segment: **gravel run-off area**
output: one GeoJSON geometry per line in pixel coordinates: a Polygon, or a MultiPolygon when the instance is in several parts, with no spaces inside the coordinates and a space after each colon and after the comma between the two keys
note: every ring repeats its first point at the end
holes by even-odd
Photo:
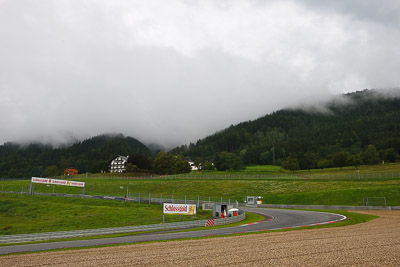
{"type": "Polygon", "coordinates": [[[362,213],[377,215],[381,217],[366,223],[342,227],[311,229],[305,229],[297,231],[281,232],[191,240],[149,243],[87,249],[48,252],[31,254],[11,255],[0,257],[0,266],[207,266],[211,265],[268,266],[274,265],[285,266],[341,266],[345,265],[358,266],[400,266],[400,211],[358,211],[362,213]]]}

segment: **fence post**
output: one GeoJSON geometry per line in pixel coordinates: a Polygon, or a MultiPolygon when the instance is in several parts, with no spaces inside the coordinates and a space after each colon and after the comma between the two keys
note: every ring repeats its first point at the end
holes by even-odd
{"type": "Polygon", "coordinates": [[[198,209],[200,207],[200,203],[199,196],[198,197],[198,205],[197,203],[198,209]]]}
{"type": "Polygon", "coordinates": [[[140,202],[140,191],[139,193],[139,204],[140,202]]]}
{"type": "Polygon", "coordinates": [[[151,203],[151,193],[149,193],[149,206],[151,203]]]}

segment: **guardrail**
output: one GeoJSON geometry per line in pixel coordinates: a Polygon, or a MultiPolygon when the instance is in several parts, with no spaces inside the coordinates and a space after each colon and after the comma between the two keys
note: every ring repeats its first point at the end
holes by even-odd
{"type": "MultiPolygon", "coordinates": [[[[6,235],[0,236],[0,243],[6,244],[38,241],[68,238],[82,237],[100,235],[118,234],[125,233],[130,233],[151,231],[174,230],[208,226],[207,225],[208,220],[197,220],[195,221],[182,222],[159,224],[155,224],[135,226],[92,229],[67,231],[38,233],[30,234],[6,235]]],[[[235,217],[229,217],[222,219],[209,219],[213,221],[213,225],[223,225],[241,221],[245,219],[245,212],[235,217]]]]}
{"type": "MultiPolygon", "coordinates": [[[[400,206],[356,206],[334,205],[297,205],[277,204],[258,204],[260,205],[255,205],[255,207],[266,208],[272,208],[293,209],[319,209],[338,210],[400,210],[400,206]]],[[[240,204],[240,206],[247,206],[244,204],[240,204]]]]}

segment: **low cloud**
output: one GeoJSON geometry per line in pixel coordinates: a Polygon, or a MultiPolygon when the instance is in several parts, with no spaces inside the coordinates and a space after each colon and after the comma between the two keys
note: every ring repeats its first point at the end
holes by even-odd
{"type": "Polygon", "coordinates": [[[336,5],[304,0],[262,1],[169,1],[168,5],[162,1],[39,1],[0,1],[0,125],[0,143],[7,141],[39,140],[60,143],[104,133],[124,133],[147,143],[157,143],[169,147],[195,141],[229,125],[256,118],[278,109],[303,103],[323,102],[334,95],[369,88],[399,87],[400,78],[397,72],[400,67],[398,44],[400,40],[399,21],[399,6],[396,1],[384,1],[377,16],[373,11],[377,4],[367,7],[363,1],[338,1],[336,5]]]}

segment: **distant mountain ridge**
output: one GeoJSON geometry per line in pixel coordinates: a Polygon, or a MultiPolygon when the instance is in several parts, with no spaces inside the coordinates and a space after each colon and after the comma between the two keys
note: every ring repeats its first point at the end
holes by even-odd
{"type": "MultiPolygon", "coordinates": [[[[348,155],[360,155],[370,144],[376,148],[381,160],[392,161],[399,157],[400,147],[400,88],[382,93],[371,89],[344,95],[329,102],[321,108],[317,107],[282,109],[252,121],[246,121],[230,127],[192,143],[188,146],[184,145],[171,150],[170,153],[178,154],[183,157],[202,160],[213,160],[217,152],[230,152],[239,155],[246,164],[272,164],[279,165],[290,156],[303,159],[312,154],[315,160],[315,166],[317,160],[326,160],[331,161],[336,153],[345,151],[348,155]]],[[[47,166],[56,166],[60,172],[65,168],[70,167],[78,168],[79,173],[108,171],[108,161],[117,155],[133,155],[137,154],[148,157],[152,157],[156,154],[145,145],[136,139],[119,134],[96,136],[67,146],[55,148],[51,145],[34,143],[23,145],[9,142],[0,146],[0,177],[20,177],[41,176],[47,166]]]]}
{"type": "Polygon", "coordinates": [[[89,172],[108,171],[108,161],[117,155],[133,155],[137,154],[148,157],[154,156],[149,148],[135,138],[130,137],[126,137],[121,134],[113,135],[100,135],[76,143],[68,147],[54,148],[50,145],[34,144],[24,145],[20,145],[13,143],[6,143],[0,147],[0,177],[20,177],[41,176],[47,166],[56,166],[61,171],[68,167],[73,167],[79,170],[80,173],[89,172]]]}
{"type": "Polygon", "coordinates": [[[255,120],[239,123],[189,145],[175,148],[170,152],[193,158],[212,159],[216,153],[226,151],[240,155],[243,159],[245,164],[279,164],[292,154],[300,159],[307,152],[314,153],[317,158],[330,160],[336,152],[344,151],[351,155],[358,155],[370,144],[374,145],[378,151],[384,154],[386,150],[392,149],[397,156],[400,150],[400,89],[395,89],[387,91],[366,90],[347,94],[328,102],[320,112],[321,108],[293,109],[283,109],[255,120]]]}

